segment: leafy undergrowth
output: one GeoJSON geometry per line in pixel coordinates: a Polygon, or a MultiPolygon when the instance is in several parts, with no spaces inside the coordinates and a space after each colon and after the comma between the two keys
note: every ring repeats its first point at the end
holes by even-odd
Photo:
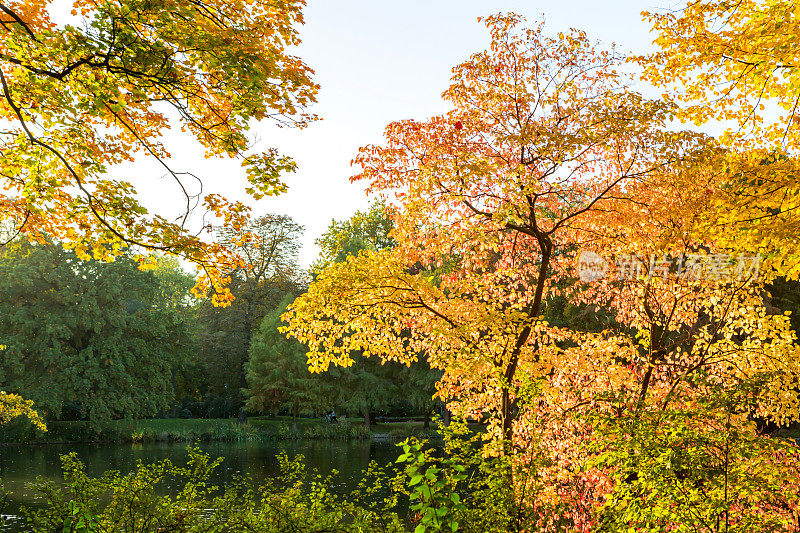
{"type": "Polygon", "coordinates": [[[26,512],[25,530],[37,533],[51,532],[94,533],[113,531],[147,532],[154,531],[192,532],[211,531],[276,533],[289,531],[343,533],[358,532],[399,533],[407,529],[393,509],[396,498],[379,502],[373,497],[375,486],[357,491],[345,497],[329,490],[336,482],[336,473],[326,478],[304,465],[302,455],[291,459],[285,453],[279,456],[281,476],[258,486],[244,476],[222,487],[213,486],[208,479],[220,462],[194,448],[189,448],[190,459],[187,467],[179,467],[166,460],[146,465],[141,464],[131,473],[124,475],[110,471],[95,479],[87,476],[83,466],[74,453],[62,457],[65,484],[61,485],[41,478],[30,487],[39,494],[42,508],[26,512]],[[170,491],[169,487],[179,487],[179,492],[170,491]]]}

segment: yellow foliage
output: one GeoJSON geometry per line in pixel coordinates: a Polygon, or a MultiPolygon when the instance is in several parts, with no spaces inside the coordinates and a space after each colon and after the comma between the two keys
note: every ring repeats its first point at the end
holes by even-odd
{"type": "Polygon", "coordinates": [[[0,391],[0,424],[7,423],[13,419],[19,417],[26,417],[36,427],[42,431],[46,431],[46,426],[42,417],[33,407],[33,402],[29,400],[24,399],[18,395],[0,391]]]}
{"type": "Polygon", "coordinates": [[[0,119],[5,125],[0,135],[0,220],[12,225],[14,234],[41,243],[46,234],[72,248],[79,257],[109,261],[129,245],[180,256],[201,266],[200,292],[220,290],[219,304],[230,300],[221,288],[227,270],[240,259],[234,252],[200,237],[203,228],[191,227],[190,211],[202,207],[224,227],[243,228],[250,214],[247,205],[202,192],[204,177],[170,167],[166,133],[177,123],[206,149],[207,157],[238,158],[248,181],[247,193],[256,198],[285,191],[282,174],[295,170],[294,162],[272,150],[253,154],[247,132],[254,120],[271,119],[283,125],[303,127],[316,118],[305,109],[315,101],[318,86],[311,80],[311,70],[287,50],[299,43],[296,27],[302,24],[304,1],[256,2],[217,0],[144,2],[125,0],[73,2],[73,15],[81,19],[68,25],[51,19],[53,0],[11,0],[3,4],[3,22],[0,26],[0,119]],[[171,181],[179,211],[163,217],[146,211],[131,181],[109,178],[109,168],[144,157],[152,159],[171,181]]]}

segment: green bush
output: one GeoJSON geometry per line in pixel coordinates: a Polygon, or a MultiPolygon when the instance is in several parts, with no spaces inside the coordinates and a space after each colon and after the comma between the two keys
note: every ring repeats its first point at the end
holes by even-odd
{"type": "Polygon", "coordinates": [[[398,444],[404,452],[396,461],[405,467],[394,480],[396,490],[408,496],[411,502],[412,520],[415,526],[414,533],[438,531],[480,533],[572,531],[568,529],[542,527],[537,514],[531,504],[531,492],[515,490],[515,487],[525,487],[528,491],[535,490],[536,462],[529,459],[522,465],[518,455],[496,456],[485,453],[483,436],[470,430],[465,422],[454,421],[448,426],[440,425],[439,431],[444,447],[434,446],[412,437],[398,444]]]}
{"type": "Polygon", "coordinates": [[[65,482],[63,486],[40,477],[31,487],[42,497],[44,508],[26,512],[27,530],[33,533],[95,533],[113,531],[136,533],[159,531],[186,532],[224,532],[256,531],[264,533],[283,533],[289,531],[301,533],[340,533],[361,532],[392,533],[405,531],[401,520],[389,507],[395,500],[379,506],[374,501],[364,504],[356,494],[345,498],[333,493],[327,488],[335,484],[333,477],[324,478],[304,466],[302,455],[290,460],[284,453],[279,456],[281,472],[280,482],[270,482],[257,488],[244,477],[221,489],[209,484],[209,476],[222,460],[212,461],[209,456],[194,448],[189,448],[190,460],[186,468],[176,467],[168,460],[146,465],[140,464],[134,472],[124,475],[111,471],[98,478],[89,478],[74,453],[62,457],[65,482]],[[175,496],[164,495],[166,486],[182,487],[175,496]]]}
{"type": "Polygon", "coordinates": [[[36,429],[30,421],[23,417],[19,417],[4,424],[0,424],[0,442],[11,442],[16,443],[25,442],[29,442],[37,438],[37,434],[43,433],[36,429]]]}
{"type": "MultiPolygon", "coordinates": [[[[302,455],[290,460],[284,453],[279,458],[281,475],[259,487],[244,477],[220,488],[210,485],[209,476],[219,463],[191,446],[188,467],[175,467],[169,460],[139,466],[126,476],[111,471],[98,478],[89,478],[74,453],[62,457],[65,484],[39,478],[31,487],[45,507],[27,513],[27,530],[34,533],[165,532],[227,532],[254,531],[265,533],[292,531],[303,533],[340,532],[403,532],[410,523],[413,532],[458,531],[473,533],[497,533],[509,531],[544,531],[533,517],[534,513],[512,487],[521,483],[532,488],[521,476],[535,477],[536,468],[529,464],[522,470],[513,457],[485,456],[482,436],[471,431],[465,424],[456,422],[440,427],[441,439],[433,446],[412,438],[400,444],[404,450],[396,465],[380,467],[373,462],[363,475],[359,488],[343,498],[328,489],[337,483],[334,477],[324,478],[304,466],[302,455]],[[398,516],[411,507],[406,522],[398,516]]],[[[202,426],[201,430],[185,429],[156,432],[153,428],[127,428],[132,438],[237,440],[269,435],[263,428],[221,423],[202,426]]],[[[290,435],[307,438],[358,438],[370,435],[362,425],[339,424],[312,426],[290,435]]],[[[75,434],[86,429],[82,425],[71,425],[75,434]]],[[[278,426],[279,431],[289,431],[290,426],[278,426]]]]}

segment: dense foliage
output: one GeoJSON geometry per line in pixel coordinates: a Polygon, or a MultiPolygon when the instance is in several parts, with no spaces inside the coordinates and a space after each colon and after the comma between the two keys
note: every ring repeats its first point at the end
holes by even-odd
{"type": "Polygon", "coordinates": [[[41,430],[46,430],[46,426],[42,418],[41,414],[34,410],[32,400],[26,400],[16,394],[0,391],[0,424],[6,424],[18,418],[24,418],[31,422],[35,427],[41,430]]]}
{"type": "Polygon", "coordinates": [[[792,531],[798,512],[796,449],[760,435],[765,422],[782,427],[800,419],[800,351],[789,317],[769,305],[764,282],[790,270],[796,250],[786,244],[797,217],[788,207],[769,204],[766,190],[794,191],[791,158],[764,160],[700,133],[676,130],[671,120],[680,112],[673,102],[647,99],[632,91],[620,57],[591,43],[581,31],[550,37],[511,13],[486,18],[493,43],[455,68],[445,99],[453,106],[446,114],[423,121],[405,120],[388,125],[385,145],[363,147],[356,159],[369,190],[392,198],[393,248],[366,251],[326,267],[286,314],[288,334],[308,344],[311,370],[348,365],[363,353],[387,361],[411,362],[423,358],[443,372],[437,394],[462,416],[489,419],[485,454],[508,458],[507,482],[528,508],[540,508],[541,518],[536,524],[502,526],[519,531],[627,531],[631,524],[643,531],[792,531]],[[586,278],[580,268],[587,250],[603,265],[603,275],[586,278]],[[577,321],[566,314],[565,300],[589,317],[577,321]],[[741,232],[731,221],[758,218],[741,232]]]}
{"type": "Polygon", "coordinates": [[[173,397],[173,374],[194,352],[193,322],[185,307],[192,278],[170,268],[161,268],[170,275],[163,277],[139,270],[135,261],[123,255],[112,262],[84,260],[57,244],[30,245],[19,242],[3,248],[0,254],[0,336],[6,344],[0,364],[0,380],[8,391],[18,393],[35,403],[36,408],[53,417],[60,417],[68,404],[78,410],[78,416],[98,420],[120,417],[149,417],[170,405],[173,397]],[[183,286],[174,284],[175,280],[183,280],[183,286]],[[162,279],[172,280],[172,284],[162,283],[162,279]]]}
{"type": "Polygon", "coordinates": [[[283,300],[275,310],[265,317],[250,346],[249,357],[246,366],[247,391],[247,409],[256,412],[267,412],[285,408],[295,417],[302,411],[311,411],[322,406],[321,401],[324,396],[322,382],[306,370],[306,351],[303,345],[292,339],[288,339],[279,333],[280,316],[293,298],[291,297],[283,300]]]}
{"type": "Polygon", "coordinates": [[[203,398],[214,395],[233,405],[240,418],[244,416],[243,406],[245,399],[241,392],[247,386],[245,366],[253,334],[257,331],[264,317],[278,305],[287,293],[299,293],[304,287],[303,273],[297,265],[297,255],[303,228],[288,216],[267,214],[253,219],[242,230],[220,230],[217,239],[241,256],[242,260],[232,265],[225,272],[229,280],[229,289],[235,298],[229,306],[221,307],[216,305],[213,299],[204,300],[198,308],[199,326],[198,336],[200,345],[199,356],[192,361],[192,380],[185,393],[190,397],[203,398]]]}
{"type": "MultiPolygon", "coordinates": [[[[352,364],[345,367],[329,368],[327,372],[312,375],[308,373],[307,350],[302,344],[279,333],[281,315],[294,296],[281,303],[277,311],[266,317],[251,344],[250,359],[248,363],[248,407],[268,412],[283,404],[296,414],[302,409],[318,412],[336,409],[363,416],[366,427],[370,427],[375,412],[405,402],[426,417],[426,424],[435,404],[434,393],[439,374],[421,361],[407,366],[392,362],[386,363],[355,354],[352,364]]],[[[358,256],[361,252],[388,249],[394,245],[389,234],[393,226],[392,222],[384,213],[385,205],[374,202],[368,211],[355,213],[349,220],[333,222],[317,242],[320,246],[320,256],[314,268],[318,269],[358,256]]]]}
{"type": "MultiPolygon", "coordinates": [[[[65,459],[67,487],[38,484],[49,505],[32,519],[35,531],[182,530],[402,531],[398,504],[408,498],[414,531],[794,533],[800,529],[800,448],[775,433],[800,423],[800,346],[797,331],[800,211],[797,120],[800,98],[796,38],[800,10],[789,0],[697,0],[679,10],[643,15],[655,26],[657,53],[632,59],[592,42],[580,29],[552,36],[512,12],[485,18],[492,44],[455,67],[444,97],[451,109],[426,120],[403,120],[387,125],[384,143],[359,149],[355,179],[385,199],[345,221],[334,221],[323,236],[309,286],[296,263],[300,226],[285,215],[245,219],[245,206],[209,196],[205,204],[228,223],[211,245],[159,217],[147,217],[127,183],[99,179],[107,166],[124,160],[121,150],[138,146],[161,161],[166,152],[156,139],[168,120],[153,110],[154,101],[167,100],[211,153],[244,157],[246,121],[274,113],[301,126],[311,119],[302,109],[316,94],[304,65],[284,52],[295,42],[300,3],[193,2],[133,7],[130,3],[75,4],[91,22],[85,31],[51,25],[42,3],[2,8],[0,23],[0,112],[18,128],[1,134],[8,194],[4,216],[36,245],[12,239],[0,249],[0,384],[19,395],[0,395],[0,423],[32,413],[30,404],[56,417],[70,401],[92,420],[153,414],[180,389],[185,412],[219,402],[245,422],[246,408],[272,414],[341,410],[361,414],[368,429],[375,412],[404,401],[427,418],[438,402],[482,428],[442,424],[443,448],[405,441],[396,478],[373,467],[362,487],[372,503],[334,496],[327,480],[306,477],[299,462],[282,458],[285,485],[210,487],[210,459],[193,451],[189,470],[162,463],[92,481],[73,458],[65,459]],[[191,284],[172,262],[143,273],[119,245],[134,240],[190,258],[207,268],[196,287],[198,295],[219,281],[230,289],[198,305],[195,331],[187,292],[191,284]],[[187,480],[178,496],[163,496],[154,488],[172,475],[187,480]],[[666,88],[664,98],[647,98],[633,89],[642,79],[666,88]],[[690,129],[713,120],[731,126],[718,137],[690,129]],[[68,250],[45,239],[44,230],[62,240],[68,250]],[[636,60],[644,71],[640,79],[627,68],[636,60]],[[196,340],[196,358],[185,351],[196,340]]],[[[272,152],[244,158],[254,197],[282,189],[277,173],[294,168],[290,161],[272,152]]]]}
{"type": "Polygon", "coordinates": [[[89,478],[73,453],[62,458],[66,483],[63,488],[47,480],[41,480],[32,487],[43,497],[45,508],[32,512],[28,520],[29,531],[40,533],[57,531],[61,533],[97,533],[117,531],[138,532],[167,531],[196,532],[221,531],[256,531],[266,533],[282,533],[289,531],[312,533],[400,532],[405,530],[397,516],[385,507],[376,509],[356,496],[344,497],[329,489],[334,479],[322,477],[306,468],[300,456],[290,460],[285,454],[279,457],[282,474],[278,480],[257,488],[245,477],[225,487],[216,487],[209,479],[221,459],[214,460],[196,449],[190,449],[190,459],[186,467],[177,467],[167,460],[149,465],[141,465],[128,475],[110,471],[100,478],[89,478]],[[177,487],[177,493],[171,496],[165,490],[168,485],[177,487]]]}

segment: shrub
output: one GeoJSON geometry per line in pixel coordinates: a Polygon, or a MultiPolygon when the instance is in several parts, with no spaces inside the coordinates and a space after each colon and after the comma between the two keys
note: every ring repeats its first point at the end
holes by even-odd
{"type": "Polygon", "coordinates": [[[449,426],[440,425],[439,433],[443,441],[443,447],[430,445],[413,437],[397,445],[405,452],[396,461],[405,468],[395,476],[393,487],[410,498],[414,533],[437,531],[455,531],[473,533],[483,533],[573,531],[569,529],[539,527],[538,512],[532,505],[531,490],[536,490],[534,481],[539,467],[526,453],[526,463],[522,463],[520,455],[497,456],[487,452],[482,434],[472,432],[464,421],[454,421],[449,426]]]}
{"type": "Polygon", "coordinates": [[[247,478],[240,478],[221,490],[209,484],[209,476],[222,460],[212,461],[208,455],[189,447],[189,464],[184,468],[175,466],[168,460],[146,465],[140,464],[131,474],[123,475],[110,471],[98,478],[89,478],[74,453],[62,457],[65,482],[63,486],[41,478],[31,486],[42,496],[45,508],[26,512],[28,530],[34,533],[52,532],[91,533],[110,531],[144,532],[157,531],[191,532],[212,531],[280,533],[291,531],[302,533],[322,532],[341,533],[361,532],[392,533],[404,531],[403,524],[388,505],[362,504],[359,498],[338,496],[327,489],[335,483],[333,477],[324,478],[304,466],[302,455],[290,460],[284,453],[279,456],[281,475],[278,481],[255,487],[247,478]],[[175,496],[164,495],[167,485],[182,487],[175,496]]]}

